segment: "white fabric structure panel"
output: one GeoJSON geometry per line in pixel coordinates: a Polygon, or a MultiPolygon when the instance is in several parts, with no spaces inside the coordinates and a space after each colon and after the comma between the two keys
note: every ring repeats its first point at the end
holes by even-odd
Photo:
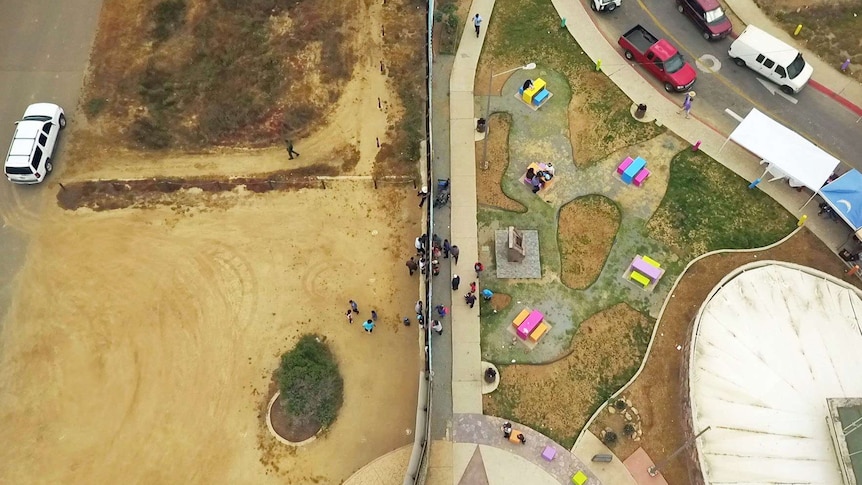
{"type": "Polygon", "coordinates": [[[695,430],[712,427],[697,441],[707,483],[790,483],[839,484],[841,479],[827,423],[827,398],[862,397],[862,329],[856,315],[862,318],[862,301],[858,293],[810,273],[778,265],[769,265],[745,271],[729,281],[702,308],[691,358],[690,393],[695,430]]]}
{"type": "Polygon", "coordinates": [[[837,166],[840,161],[802,136],[754,108],[732,132],[729,138],[747,150],[764,160],[787,176],[800,182],[813,191],[818,192],[837,166]]]}

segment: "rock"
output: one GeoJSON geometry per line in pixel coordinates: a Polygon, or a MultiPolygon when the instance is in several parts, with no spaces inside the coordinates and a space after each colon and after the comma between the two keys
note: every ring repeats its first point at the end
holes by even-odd
{"type": "Polygon", "coordinates": [[[631,413],[627,412],[624,415],[624,416],[627,421],[631,421],[632,419],[631,413]]]}
{"type": "Polygon", "coordinates": [[[615,414],[616,412],[616,410],[614,406],[613,405],[609,405],[608,408],[609,413],[611,414],[615,414]]]}
{"type": "Polygon", "coordinates": [[[641,437],[639,436],[635,436],[633,439],[633,441],[640,441],[641,439],[641,437]]]}
{"type": "Polygon", "coordinates": [[[639,416],[639,412],[638,411],[635,407],[631,407],[630,410],[634,415],[639,416]]]}

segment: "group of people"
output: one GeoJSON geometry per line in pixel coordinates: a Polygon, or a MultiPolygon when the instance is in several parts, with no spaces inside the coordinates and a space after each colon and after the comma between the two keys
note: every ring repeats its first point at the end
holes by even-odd
{"type": "MultiPolygon", "coordinates": [[[[371,310],[370,314],[370,318],[363,322],[362,326],[366,333],[373,333],[378,317],[376,310],[371,310]]],[[[349,324],[354,323],[354,315],[359,315],[358,303],[352,299],[348,301],[349,307],[346,312],[346,316],[349,324]]]]}
{"type": "Polygon", "coordinates": [[[532,191],[534,194],[541,190],[545,185],[548,182],[554,177],[555,172],[555,168],[552,163],[547,163],[545,169],[537,171],[533,168],[529,167],[525,175],[525,180],[529,181],[532,187],[532,191]]]}
{"type": "Polygon", "coordinates": [[[407,267],[411,276],[417,271],[424,275],[428,274],[429,264],[432,276],[437,276],[440,270],[439,265],[439,257],[447,258],[451,255],[457,265],[457,263],[460,251],[457,245],[451,245],[448,239],[441,240],[435,233],[429,242],[428,234],[423,234],[415,239],[415,248],[417,252],[416,256],[411,257],[405,264],[407,267]]]}

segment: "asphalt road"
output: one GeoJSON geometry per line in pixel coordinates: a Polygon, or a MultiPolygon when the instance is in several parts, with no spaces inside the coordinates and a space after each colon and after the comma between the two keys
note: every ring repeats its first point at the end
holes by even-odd
{"type": "MultiPolygon", "coordinates": [[[[695,66],[699,76],[694,87],[698,95],[691,112],[727,136],[739,123],[724,111],[728,109],[743,117],[754,107],[801,134],[849,166],[862,170],[862,144],[859,140],[862,135],[862,123],[856,123],[858,116],[839,103],[808,85],[800,93],[790,96],[778,91],[778,86],[761,78],[748,68],[736,66],[727,55],[732,38],[711,42],[702,39],[700,29],[685,16],[677,12],[675,0],[625,0],[622,7],[611,13],[593,14],[602,33],[614,43],[619,36],[638,22],[658,37],[667,39],[681,51],[688,62],[695,66]]],[[[603,62],[606,72],[615,64],[627,62],[619,49],[620,58],[603,62]]],[[[640,69],[644,76],[662,91],[661,83],[645,70],[640,69]]],[[[667,95],[681,102],[683,95],[667,95]]],[[[734,32],[741,33],[741,27],[734,25],[734,32]]]]}
{"type": "MultiPolygon", "coordinates": [[[[44,101],[57,103],[65,109],[70,126],[75,122],[79,97],[102,2],[98,0],[36,0],[27,2],[0,0],[0,101],[0,145],[4,158],[14,132],[14,125],[29,104],[44,101]]],[[[0,247],[3,253],[0,262],[0,314],[6,315],[13,278],[23,261],[27,242],[27,227],[38,220],[40,203],[45,190],[52,190],[47,185],[19,186],[10,183],[2,177],[0,183],[0,247]]],[[[62,170],[64,142],[62,134],[55,157],[55,170],[62,170]]]]}

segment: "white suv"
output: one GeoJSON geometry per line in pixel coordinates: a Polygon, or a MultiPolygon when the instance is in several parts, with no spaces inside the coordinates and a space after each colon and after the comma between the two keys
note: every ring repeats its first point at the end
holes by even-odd
{"type": "Polygon", "coordinates": [[[17,127],[9,150],[6,157],[4,167],[7,178],[13,183],[28,184],[34,184],[42,182],[47,174],[53,170],[51,159],[60,132],[66,125],[66,120],[63,109],[57,105],[49,103],[37,103],[29,106],[20,121],[16,122],[17,127]]]}

